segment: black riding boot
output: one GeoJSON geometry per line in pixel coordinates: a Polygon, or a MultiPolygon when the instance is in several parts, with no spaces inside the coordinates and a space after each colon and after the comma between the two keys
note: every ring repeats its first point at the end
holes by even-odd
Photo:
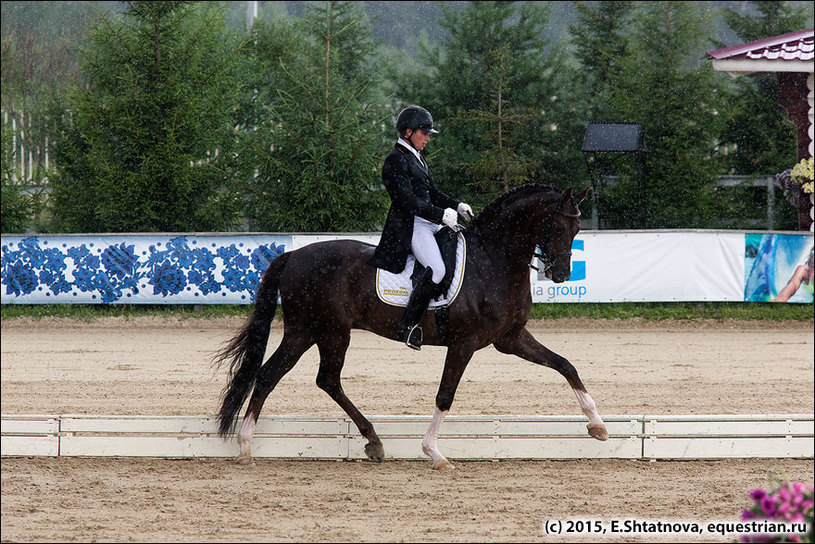
{"type": "Polygon", "coordinates": [[[405,342],[408,347],[417,350],[421,350],[423,335],[421,325],[422,319],[426,311],[430,301],[436,293],[439,286],[432,281],[433,270],[428,267],[423,271],[410,296],[401,327],[396,339],[405,342]]]}

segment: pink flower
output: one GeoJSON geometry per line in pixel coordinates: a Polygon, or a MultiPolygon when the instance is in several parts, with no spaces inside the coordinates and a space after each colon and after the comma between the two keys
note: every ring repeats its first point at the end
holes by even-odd
{"type": "Polygon", "coordinates": [[[787,520],[794,523],[800,522],[804,522],[805,520],[804,515],[799,512],[791,512],[789,517],[788,515],[787,520]]]}
{"type": "Polygon", "coordinates": [[[757,502],[759,502],[766,496],[766,492],[762,489],[758,488],[760,489],[755,489],[749,493],[750,498],[757,502]]]}
{"type": "Polygon", "coordinates": [[[756,514],[751,510],[747,509],[744,509],[741,517],[742,521],[750,520],[756,518],[756,514]]]}
{"type": "Polygon", "coordinates": [[[776,510],[774,498],[770,496],[765,496],[761,501],[760,505],[765,515],[771,517],[775,514],[776,510]]]}

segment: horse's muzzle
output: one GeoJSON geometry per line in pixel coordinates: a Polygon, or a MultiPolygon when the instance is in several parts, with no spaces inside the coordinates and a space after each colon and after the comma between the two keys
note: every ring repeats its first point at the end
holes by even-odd
{"type": "Polygon", "coordinates": [[[547,267],[545,271],[545,276],[550,279],[555,283],[562,283],[569,280],[570,276],[570,262],[564,265],[556,263],[551,266],[547,267]]]}
{"type": "Polygon", "coordinates": [[[550,279],[555,283],[562,283],[569,280],[570,276],[570,271],[567,270],[564,274],[563,272],[558,273],[554,272],[550,269],[547,273],[546,276],[550,279]]]}

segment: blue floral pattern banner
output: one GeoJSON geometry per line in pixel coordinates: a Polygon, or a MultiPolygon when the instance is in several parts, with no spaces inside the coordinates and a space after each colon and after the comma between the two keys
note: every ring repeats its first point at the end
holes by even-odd
{"type": "Polygon", "coordinates": [[[2,236],[2,280],[1,303],[6,304],[52,304],[56,303],[99,304],[249,304],[253,302],[260,279],[272,260],[291,246],[291,235],[148,235],[108,234],[104,235],[2,236]]]}

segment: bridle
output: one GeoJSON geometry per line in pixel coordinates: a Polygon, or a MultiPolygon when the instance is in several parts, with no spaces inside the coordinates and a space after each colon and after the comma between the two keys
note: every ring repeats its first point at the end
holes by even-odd
{"type": "MultiPolygon", "coordinates": [[[[537,244],[536,247],[540,247],[542,251],[533,253],[533,257],[536,257],[543,263],[544,273],[550,270],[553,265],[553,257],[561,257],[568,256],[570,259],[572,254],[571,247],[566,251],[556,253],[553,255],[545,253],[545,249],[549,244],[551,237],[551,225],[555,215],[560,215],[567,218],[579,219],[581,215],[579,210],[575,213],[562,212],[559,208],[548,214],[544,220],[546,236],[542,244],[537,244]]],[[[530,262],[528,267],[540,272],[540,268],[535,266],[530,262]]]]}

